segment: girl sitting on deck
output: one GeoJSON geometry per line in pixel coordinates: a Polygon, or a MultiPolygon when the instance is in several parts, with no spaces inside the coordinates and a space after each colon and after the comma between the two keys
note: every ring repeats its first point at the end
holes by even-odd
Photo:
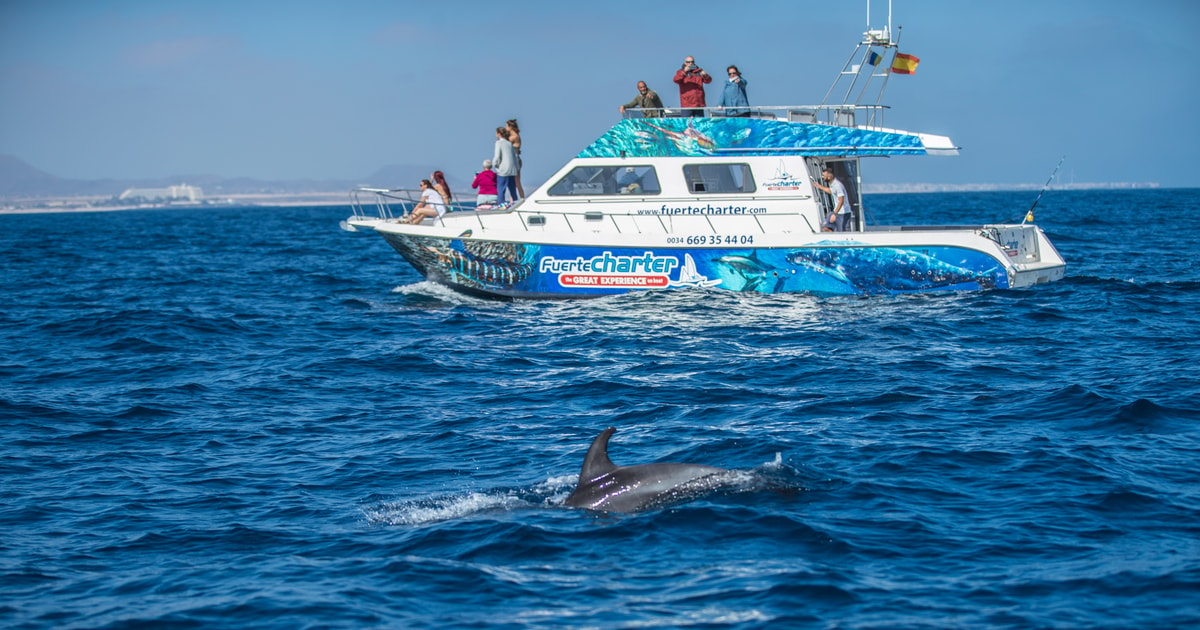
{"type": "Polygon", "coordinates": [[[434,190],[440,194],[444,203],[448,208],[452,202],[452,196],[447,182],[442,171],[438,170],[431,173],[431,178],[434,190]]]}
{"type": "Polygon", "coordinates": [[[434,188],[430,180],[426,179],[420,181],[421,198],[419,202],[413,209],[405,221],[410,224],[418,224],[427,217],[432,218],[438,218],[446,213],[446,205],[442,202],[442,197],[434,188]]]}

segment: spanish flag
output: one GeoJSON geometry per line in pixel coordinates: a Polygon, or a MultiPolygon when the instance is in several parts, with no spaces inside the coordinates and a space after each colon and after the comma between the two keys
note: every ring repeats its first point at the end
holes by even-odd
{"type": "Polygon", "coordinates": [[[896,74],[914,74],[917,67],[920,61],[918,57],[911,55],[899,53],[897,52],[894,58],[891,71],[896,74]]]}

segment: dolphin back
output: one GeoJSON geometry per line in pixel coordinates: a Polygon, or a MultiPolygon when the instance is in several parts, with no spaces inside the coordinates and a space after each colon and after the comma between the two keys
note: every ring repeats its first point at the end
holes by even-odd
{"type": "Polygon", "coordinates": [[[564,502],[566,506],[621,512],[632,512],[698,495],[721,486],[724,482],[719,476],[728,470],[695,464],[657,463],[618,467],[611,462],[607,452],[609,440],[616,430],[610,426],[595,438],[586,455],[576,488],[564,502]]]}
{"type": "Polygon", "coordinates": [[[616,466],[611,461],[607,452],[609,440],[615,432],[615,427],[609,427],[603,431],[595,438],[586,455],[582,466],[579,481],[581,485],[596,479],[615,470],[616,466]]]}

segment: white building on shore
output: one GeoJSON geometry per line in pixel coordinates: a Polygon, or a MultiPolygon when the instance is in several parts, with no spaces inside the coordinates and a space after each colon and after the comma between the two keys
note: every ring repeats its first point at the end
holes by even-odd
{"type": "Polygon", "coordinates": [[[119,196],[120,200],[143,199],[149,201],[182,201],[197,202],[203,198],[202,190],[198,187],[182,184],[161,188],[131,188],[126,190],[119,196]]]}

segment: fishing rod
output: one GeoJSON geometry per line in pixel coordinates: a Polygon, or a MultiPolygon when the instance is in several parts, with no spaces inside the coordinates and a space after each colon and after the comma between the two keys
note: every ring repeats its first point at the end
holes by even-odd
{"type": "Polygon", "coordinates": [[[1034,209],[1048,188],[1062,164],[1065,161],[1066,155],[1064,154],[1041,190],[1030,207],[1021,223],[1023,225],[1034,220],[1034,209]]]}

